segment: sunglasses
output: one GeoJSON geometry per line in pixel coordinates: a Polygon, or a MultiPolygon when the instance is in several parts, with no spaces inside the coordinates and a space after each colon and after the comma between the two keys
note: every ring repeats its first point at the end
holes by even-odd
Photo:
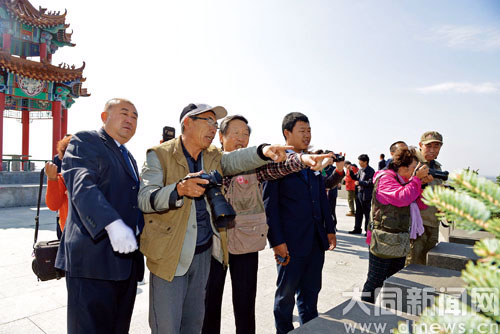
{"type": "Polygon", "coordinates": [[[197,120],[203,120],[207,121],[208,125],[211,126],[216,127],[214,128],[219,129],[219,125],[218,125],[217,121],[213,120],[212,118],[208,118],[195,116],[188,116],[192,119],[197,120]]]}

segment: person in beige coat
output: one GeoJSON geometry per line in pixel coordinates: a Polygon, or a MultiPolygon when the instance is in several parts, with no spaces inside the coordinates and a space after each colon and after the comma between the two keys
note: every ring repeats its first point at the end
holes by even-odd
{"type": "Polygon", "coordinates": [[[221,262],[225,259],[222,249],[227,249],[214,225],[209,203],[204,195],[207,180],[199,178],[200,173],[216,170],[222,175],[233,175],[257,168],[271,161],[282,161],[286,159],[287,146],[263,144],[257,147],[250,147],[223,154],[221,150],[211,144],[218,128],[217,120],[226,116],[227,112],[223,107],[213,107],[203,104],[191,104],[184,108],[180,116],[181,130],[180,136],[148,150],[146,161],[142,170],[138,206],[144,213],[145,225],[141,238],[140,250],[145,255],[150,273],[150,292],[149,323],[153,333],[199,333],[203,325],[205,292],[210,268],[211,254],[221,262]]]}

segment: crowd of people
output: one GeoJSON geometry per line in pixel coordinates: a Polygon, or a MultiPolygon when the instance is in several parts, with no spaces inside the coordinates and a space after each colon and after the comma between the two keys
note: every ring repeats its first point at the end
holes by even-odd
{"type": "Polygon", "coordinates": [[[294,111],[284,116],[281,130],[286,144],[248,146],[252,129],[243,115],[228,115],[225,107],[191,103],[181,111],[179,118],[181,133],[178,137],[148,148],[141,172],[125,144],[135,135],[139,114],[131,100],[115,98],[107,102],[101,115],[103,127],[96,131],[82,131],[65,137],[58,147],[59,169],[56,163],[48,162],[44,168],[48,177],[47,204],[53,210],[59,210],[60,244],[55,267],[65,271],[68,295],[67,322],[68,333],[128,333],[136,294],[137,283],[143,280],[145,260],[149,271],[149,323],[152,333],[220,333],[222,300],[226,275],[229,270],[232,286],[232,299],[237,333],[255,333],[255,302],[257,289],[258,253],[269,243],[275,254],[277,273],[274,312],[276,333],[286,333],[293,330],[293,308],[297,306],[301,325],[318,316],[317,305],[326,250],[335,250],[337,244],[335,207],[338,187],[344,182],[348,195],[349,213],[355,220],[351,234],[366,234],[370,249],[368,277],[363,290],[363,300],[374,303],[374,292],[386,279],[409,263],[425,263],[425,253],[437,243],[438,222],[435,208],[426,207],[420,200],[423,184],[434,185],[440,183],[429,174],[429,169],[441,169],[436,160],[442,143],[442,135],[433,131],[423,134],[418,150],[399,141],[390,146],[392,158],[386,161],[382,154],[377,173],[369,165],[370,158],[365,153],[358,157],[359,166],[344,160],[345,156],[327,150],[310,152],[311,128],[308,116],[294,111]],[[221,148],[212,145],[218,129],[221,148]],[[390,237],[400,242],[386,244],[390,237]]]}

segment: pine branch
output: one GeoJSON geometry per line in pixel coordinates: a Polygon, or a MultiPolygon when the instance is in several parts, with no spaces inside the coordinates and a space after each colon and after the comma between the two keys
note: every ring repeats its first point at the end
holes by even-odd
{"type": "Polygon", "coordinates": [[[497,263],[490,261],[486,262],[479,262],[476,264],[470,262],[466,265],[466,269],[462,271],[462,278],[467,284],[466,288],[473,304],[484,314],[498,322],[500,322],[500,314],[499,310],[500,306],[499,302],[500,298],[500,290],[498,285],[500,281],[500,268],[497,263]]]}
{"type": "MultiPolygon", "coordinates": [[[[463,171],[451,174],[451,182],[457,191],[441,187],[428,187],[423,191],[424,202],[429,205],[436,206],[440,212],[439,215],[449,220],[454,220],[459,227],[472,230],[482,228],[493,234],[496,239],[484,239],[477,242],[474,247],[474,252],[481,258],[475,263],[470,261],[462,272],[462,279],[467,283],[466,287],[472,307],[462,303],[452,296],[446,295],[440,295],[433,306],[425,309],[419,321],[415,325],[413,333],[498,333],[500,322],[500,217],[500,187],[494,183],[483,178],[478,177],[475,172],[463,171]]],[[[406,334],[412,330],[407,328],[404,323],[400,323],[395,333],[406,334]]]]}
{"type": "Polygon", "coordinates": [[[483,202],[492,213],[500,212],[500,187],[493,182],[483,177],[479,177],[476,173],[464,170],[466,171],[453,172],[450,177],[452,185],[456,188],[466,192],[474,198],[479,199],[483,202]]]}
{"type": "Polygon", "coordinates": [[[474,246],[474,251],[480,258],[481,256],[480,262],[493,262],[497,261],[500,265],[500,240],[491,238],[492,239],[483,239],[477,242],[474,246]]]}
{"type": "MultiPolygon", "coordinates": [[[[426,187],[423,194],[425,204],[437,207],[439,211],[445,214],[446,218],[451,221],[461,222],[461,221],[474,223],[487,231],[490,227],[488,221],[491,212],[486,208],[485,204],[478,200],[472,198],[466,194],[455,191],[444,187],[437,186],[435,187],[426,187]]],[[[500,235],[500,227],[498,232],[500,235]]]]}

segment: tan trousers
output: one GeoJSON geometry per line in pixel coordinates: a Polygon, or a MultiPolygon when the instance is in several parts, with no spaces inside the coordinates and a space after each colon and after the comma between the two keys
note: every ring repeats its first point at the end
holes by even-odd
{"type": "Polygon", "coordinates": [[[426,265],[426,256],[429,250],[430,250],[438,243],[439,231],[439,226],[436,227],[424,225],[424,233],[416,239],[411,241],[411,248],[406,260],[406,265],[411,264],[417,264],[426,265]]]}
{"type": "Polygon", "coordinates": [[[355,213],[354,200],[355,202],[355,191],[353,190],[347,190],[348,198],[348,202],[349,210],[351,213],[355,213]]]}

